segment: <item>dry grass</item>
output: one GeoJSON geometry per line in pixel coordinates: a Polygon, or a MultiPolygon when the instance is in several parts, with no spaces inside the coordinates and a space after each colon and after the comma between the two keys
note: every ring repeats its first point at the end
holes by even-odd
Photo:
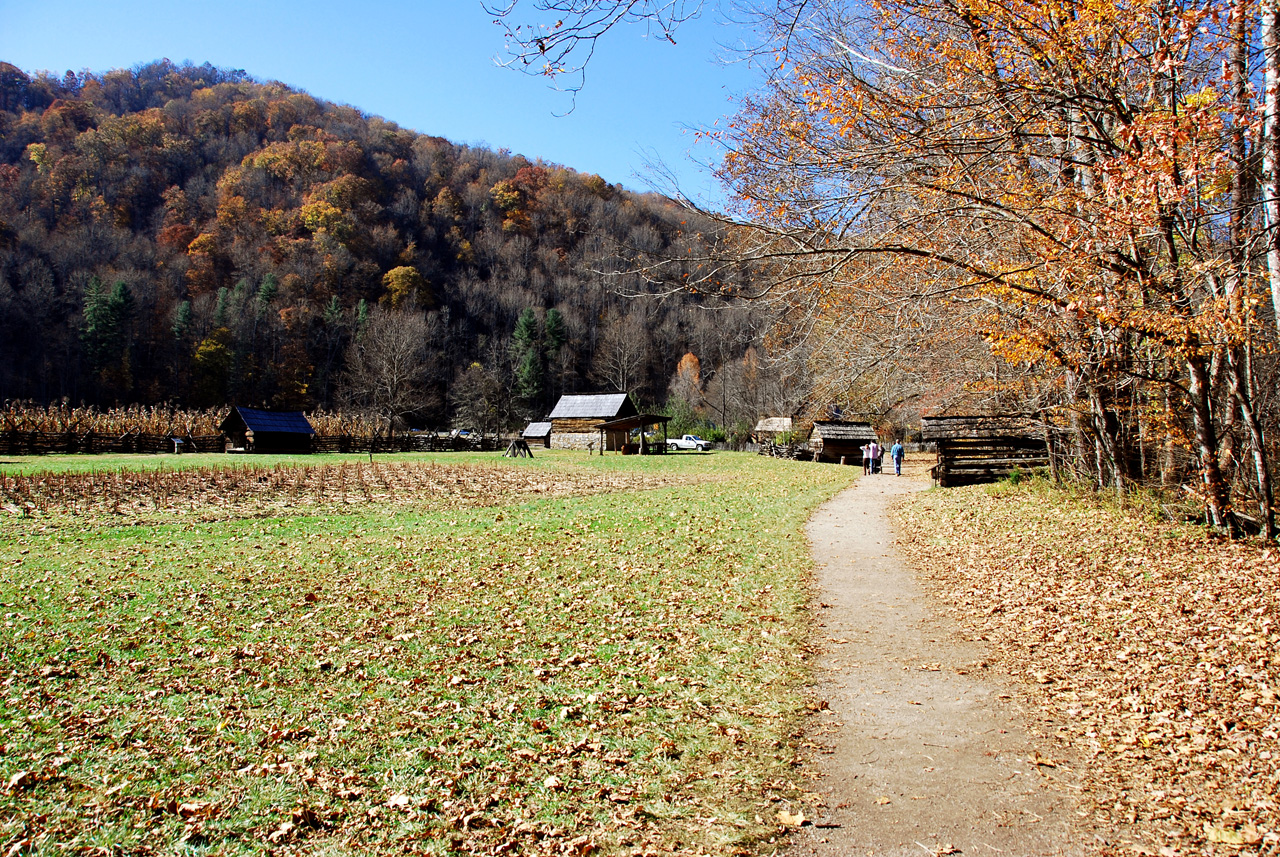
{"type": "Polygon", "coordinates": [[[279,463],[272,466],[202,467],[178,470],[82,472],[50,471],[28,475],[0,473],[0,508],[14,515],[121,516],[133,522],[163,523],[176,517],[204,521],[341,511],[353,506],[375,504],[385,508],[433,502],[457,507],[493,505],[524,497],[549,497],[651,488],[698,479],[698,474],[673,475],[608,472],[578,468],[526,468],[489,464],[445,464],[423,459],[409,461],[392,459],[318,464],[279,463]]]}

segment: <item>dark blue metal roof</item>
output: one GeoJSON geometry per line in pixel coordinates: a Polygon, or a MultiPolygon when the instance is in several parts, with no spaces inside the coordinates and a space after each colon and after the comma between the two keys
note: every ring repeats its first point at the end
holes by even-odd
{"type": "MultiPolygon", "coordinates": [[[[232,408],[234,414],[238,414],[247,428],[255,433],[289,433],[314,435],[315,431],[301,411],[289,412],[276,412],[244,407],[232,408]]],[[[223,426],[233,418],[229,415],[223,426]]]]}

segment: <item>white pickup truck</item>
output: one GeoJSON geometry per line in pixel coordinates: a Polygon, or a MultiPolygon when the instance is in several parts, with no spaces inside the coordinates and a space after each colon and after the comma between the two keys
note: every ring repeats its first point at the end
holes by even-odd
{"type": "Polygon", "coordinates": [[[712,447],[712,443],[704,440],[695,435],[685,434],[681,438],[668,440],[667,444],[669,451],[685,450],[709,451],[712,447]]]}

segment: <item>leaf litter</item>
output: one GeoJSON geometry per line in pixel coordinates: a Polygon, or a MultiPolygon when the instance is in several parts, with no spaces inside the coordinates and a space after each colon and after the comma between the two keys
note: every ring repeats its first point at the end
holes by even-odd
{"type": "Polygon", "coordinates": [[[956,616],[970,637],[990,647],[992,665],[1022,679],[1022,694],[1042,710],[1052,727],[1043,735],[1059,749],[1033,761],[1049,769],[1071,761],[1082,790],[1083,812],[1098,834],[1097,853],[1167,855],[1280,853],[1280,611],[1277,583],[1280,565],[1275,546],[1214,540],[1196,529],[1179,527],[1032,483],[923,492],[897,510],[901,543],[941,609],[956,616]]]}

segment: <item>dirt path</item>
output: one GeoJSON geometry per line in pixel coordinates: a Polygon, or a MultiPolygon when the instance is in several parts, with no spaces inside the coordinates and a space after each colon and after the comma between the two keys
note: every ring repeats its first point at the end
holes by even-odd
{"type": "Polygon", "coordinates": [[[928,484],[906,476],[867,476],[818,510],[807,526],[818,567],[818,656],[814,701],[830,707],[815,713],[807,724],[808,772],[815,779],[809,812],[819,815],[794,834],[789,855],[1072,855],[1081,853],[1081,835],[1072,829],[1075,814],[1069,786],[1038,755],[1025,728],[1026,718],[1007,687],[987,671],[981,646],[963,641],[949,621],[931,613],[927,597],[894,547],[886,509],[893,500],[928,484]]]}

